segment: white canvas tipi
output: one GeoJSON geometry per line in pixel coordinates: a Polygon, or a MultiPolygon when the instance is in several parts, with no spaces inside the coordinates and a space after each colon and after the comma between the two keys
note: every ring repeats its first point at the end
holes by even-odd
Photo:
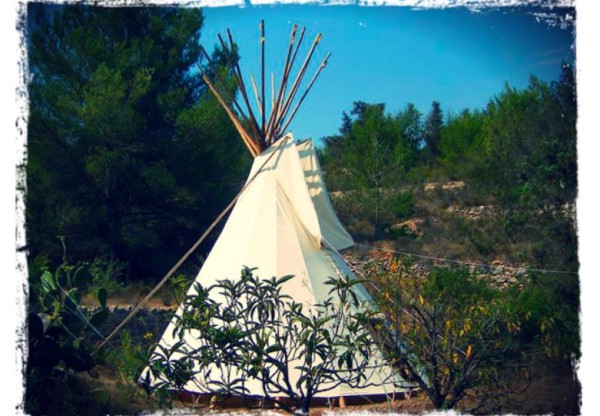
{"type": "MultiPolygon", "coordinates": [[[[236,115],[225,104],[211,81],[205,77],[205,81],[227,111],[255,159],[246,185],[240,195],[220,235],[195,280],[207,288],[223,279],[238,280],[244,267],[256,268],[255,274],[264,279],[289,275],[296,276],[284,284],[282,291],[309,308],[329,298],[330,287],[324,284],[328,277],[353,276],[352,272],[338,251],[353,245],[353,241],[336,216],[325,187],[314,147],[310,140],[296,144],[291,134],[282,136],[279,132],[286,128],[295,111],[285,120],[299,81],[289,88],[283,82],[280,91],[289,91],[289,95],[280,94],[273,106],[273,114],[268,123],[263,119],[262,127],[253,117],[245,118],[246,124],[252,126],[252,130],[243,128],[236,115]]],[[[382,353],[378,352],[369,358],[369,365],[372,369],[371,382],[367,387],[352,388],[342,384],[320,395],[324,397],[364,396],[386,394],[402,391],[397,385],[399,381],[389,366],[384,366],[382,353]]],[[[197,337],[189,331],[180,336],[174,330],[177,320],[175,317],[158,343],[168,348],[181,341],[192,349],[199,347],[197,337]]],[[[193,380],[183,387],[189,392],[210,393],[204,389],[202,380],[193,380]]],[[[257,381],[248,380],[247,387],[251,395],[263,396],[263,386],[257,381]]],[[[296,53],[291,54],[295,30],[294,28],[283,79],[287,79],[296,53]]],[[[362,301],[369,302],[371,298],[363,286],[357,285],[353,288],[362,301]]],[[[292,383],[297,379],[299,371],[290,366],[292,383]]],[[[264,95],[261,103],[256,92],[261,114],[264,114],[264,95]]],[[[197,289],[192,285],[188,295],[193,295],[197,289]]],[[[320,39],[319,34],[308,57],[320,39]]],[[[184,307],[180,307],[176,314],[181,315],[184,307]]],[[[214,372],[222,371],[215,365],[214,372]]],[[[245,90],[242,82],[239,90],[245,90]]],[[[324,66],[326,57],[317,74],[324,66]]]]}
{"type": "MultiPolygon", "coordinates": [[[[223,279],[239,279],[243,266],[257,268],[255,274],[263,278],[291,275],[296,276],[284,284],[283,291],[296,301],[309,307],[328,299],[330,287],[324,284],[327,277],[353,276],[352,272],[336,250],[352,245],[352,239],[342,227],[334,212],[321,179],[320,171],[310,141],[296,146],[291,135],[287,135],[255,159],[250,177],[256,177],[239,198],[222,232],[196,278],[204,287],[208,287],[223,279]],[[261,168],[259,174],[254,176],[272,152],[278,152],[261,168]],[[316,169],[302,169],[311,166],[316,169]]],[[[326,393],[325,397],[389,394],[403,390],[394,386],[395,379],[390,368],[384,367],[381,354],[371,358],[370,366],[376,368],[370,378],[373,385],[363,388],[352,388],[342,385],[326,393]]],[[[161,346],[170,347],[182,340],[191,348],[198,348],[197,338],[192,332],[186,332],[182,339],[173,330],[177,319],[173,319],[160,341],[161,346]]],[[[201,393],[211,393],[203,389],[204,381],[195,379],[185,386],[186,391],[201,393]]],[[[263,395],[262,385],[256,381],[249,380],[246,385],[252,395],[263,395]]],[[[355,291],[361,300],[368,302],[370,298],[364,287],[357,285],[355,291]]],[[[292,380],[300,374],[294,369],[289,376],[292,380]]],[[[216,380],[220,377],[214,373],[220,371],[215,367],[212,374],[216,380]]],[[[196,294],[193,285],[187,296],[196,294]]],[[[181,306],[176,314],[182,314],[181,306]]]]}

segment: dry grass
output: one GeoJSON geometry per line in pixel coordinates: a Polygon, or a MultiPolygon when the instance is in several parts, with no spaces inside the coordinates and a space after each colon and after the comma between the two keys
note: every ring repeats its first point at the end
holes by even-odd
{"type": "MultiPolygon", "coordinates": [[[[136,305],[140,302],[152,291],[154,287],[148,284],[141,282],[135,282],[119,288],[109,293],[107,300],[108,306],[127,306],[136,305]]],[[[178,306],[178,303],[167,287],[163,286],[151,299],[146,302],[146,307],[151,308],[170,308],[178,306]]],[[[98,306],[98,303],[92,294],[87,294],[81,301],[81,306],[98,306]]]]}

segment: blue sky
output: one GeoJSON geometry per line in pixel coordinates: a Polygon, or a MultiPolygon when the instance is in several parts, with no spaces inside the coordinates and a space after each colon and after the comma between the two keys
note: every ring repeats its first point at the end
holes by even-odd
{"type": "MultiPolygon", "coordinates": [[[[531,7],[486,9],[476,13],[463,8],[414,10],[407,7],[384,7],[271,5],[260,7],[225,7],[204,9],[205,20],[201,42],[211,51],[217,41],[217,33],[224,34],[229,27],[240,49],[242,72],[248,76],[252,73],[257,77],[260,72],[259,21],[265,19],[266,37],[267,72],[275,72],[276,82],[281,74],[292,25],[306,26],[306,33],[299,57],[303,58],[315,35],[322,32],[324,38],[318,47],[306,78],[306,83],[327,52],[332,53],[328,66],[322,73],[290,127],[297,138],[311,137],[315,139],[338,132],[343,111],[350,111],[353,101],[384,102],[388,112],[395,113],[413,102],[422,113],[427,114],[433,100],[439,101],[445,114],[468,109],[483,109],[491,97],[503,90],[506,82],[517,89],[526,87],[531,73],[546,81],[557,79],[562,59],[574,61],[574,28],[565,29],[537,20],[531,7]]],[[[297,58],[297,67],[303,62],[297,58]]]]}

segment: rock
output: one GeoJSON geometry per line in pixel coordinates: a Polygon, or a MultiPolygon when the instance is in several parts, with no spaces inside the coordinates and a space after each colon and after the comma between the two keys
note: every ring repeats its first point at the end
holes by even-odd
{"type": "Polygon", "coordinates": [[[405,234],[421,237],[423,234],[422,226],[424,222],[424,218],[412,218],[396,224],[390,227],[392,231],[403,231],[405,234]]]}

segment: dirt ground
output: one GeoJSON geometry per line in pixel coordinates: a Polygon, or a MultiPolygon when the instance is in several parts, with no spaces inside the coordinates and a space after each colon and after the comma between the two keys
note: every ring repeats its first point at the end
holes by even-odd
{"type": "MultiPolygon", "coordinates": [[[[511,397],[510,403],[494,414],[529,415],[546,415],[551,414],[555,416],[580,415],[580,399],[581,387],[579,382],[570,375],[570,368],[564,365],[558,368],[547,365],[531,372],[532,383],[525,392],[511,397]]],[[[136,389],[108,368],[96,367],[91,374],[85,376],[90,386],[95,390],[107,391],[111,407],[110,414],[175,414],[196,415],[243,414],[279,416],[289,414],[275,410],[249,410],[245,408],[218,407],[212,409],[207,405],[195,405],[189,401],[184,402],[176,401],[173,411],[160,413],[152,399],[150,401],[140,387],[136,389]]],[[[317,416],[370,413],[416,415],[433,413],[433,408],[423,393],[413,397],[386,403],[349,405],[342,409],[338,407],[313,407],[310,412],[311,416],[317,416]]]]}
{"type": "MultiPolygon", "coordinates": [[[[569,369],[563,368],[552,368],[547,366],[536,371],[532,374],[532,383],[526,391],[511,397],[511,402],[500,410],[499,414],[524,415],[544,415],[551,414],[555,416],[580,415],[580,394],[581,390],[580,383],[572,377],[568,376],[569,369]]],[[[312,407],[310,416],[322,416],[329,414],[363,413],[402,414],[414,415],[434,413],[434,409],[423,393],[414,397],[398,400],[394,402],[348,406],[342,409],[338,407],[331,408],[327,407],[312,407]]],[[[223,413],[249,413],[256,414],[266,412],[257,410],[251,411],[240,408],[216,408],[211,410],[206,407],[196,408],[190,407],[184,403],[179,403],[182,409],[186,409],[192,414],[205,414],[210,412],[223,413]]],[[[287,414],[272,409],[272,414],[287,414]]]]}

